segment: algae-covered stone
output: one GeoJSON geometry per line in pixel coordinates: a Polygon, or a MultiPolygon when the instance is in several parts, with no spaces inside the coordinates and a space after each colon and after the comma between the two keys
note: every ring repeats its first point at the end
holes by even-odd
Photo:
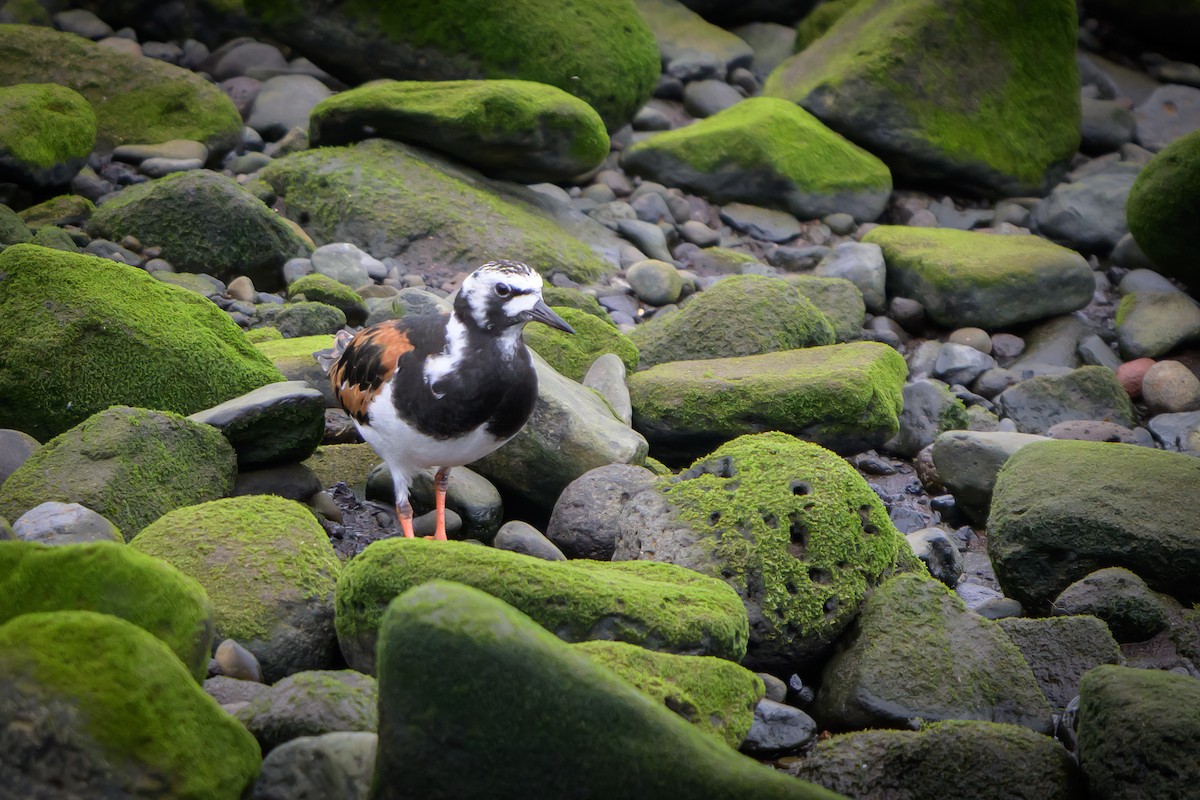
{"type": "Polygon", "coordinates": [[[736,749],[742,743],[752,724],[755,706],[765,693],[762,679],[746,668],[726,660],[709,656],[688,656],[657,652],[624,642],[595,640],[578,643],[576,648],[615,672],[639,690],[708,734],[736,749]]]}
{"type": "Polygon", "coordinates": [[[884,583],[868,598],[837,654],[827,662],[812,715],[831,730],[848,730],[872,727],[908,728],[920,721],[969,719],[1022,725],[1040,733],[1051,732],[1051,710],[1023,656],[996,624],[967,609],[959,597],[942,584],[922,575],[900,575],[884,583]]]}
{"type": "Polygon", "coordinates": [[[19,216],[30,228],[35,229],[47,226],[83,225],[95,210],[95,205],[87,198],[72,194],[67,194],[54,197],[20,211],[19,216]]]}
{"type": "Polygon", "coordinates": [[[1130,230],[1137,243],[1163,273],[1181,281],[1194,292],[1200,291],[1200,268],[1195,257],[1194,242],[1185,234],[1188,228],[1200,215],[1200,130],[1175,141],[1162,150],[1141,170],[1130,191],[1126,206],[1126,214],[1130,230]]]}
{"type": "Polygon", "coordinates": [[[133,55],[87,41],[81,37],[43,27],[23,25],[0,25],[0,85],[50,83],[74,89],[90,103],[97,122],[97,145],[106,151],[125,143],[155,143],[178,139],[198,140],[206,145],[212,153],[230,150],[239,142],[242,120],[230,99],[214,84],[195,73],[158,59],[133,55]]]}
{"type": "Polygon", "coordinates": [[[1120,648],[1103,621],[1091,615],[1074,615],[1035,619],[1015,617],[1001,619],[996,621],[1021,652],[1033,671],[1040,688],[1056,712],[1062,712],[1079,692],[1079,683],[1085,673],[1101,664],[1119,664],[1122,659],[1120,648]]]}
{"type": "Polygon", "coordinates": [[[16,519],[25,511],[49,500],[80,503],[111,520],[128,539],[168,511],[226,496],[232,490],[236,473],[236,453],[217,429],[165,412],[116,405],[89,418],[43,445],[0,486],[0,515],[16,519]]]}
{"type": "Polygon", "coordinates": [[[350,147],[332,147],[302,152],[275,161],[258,174],[285,202],[288,216],[303,221],[306,229],[317,241],[348,241],[380,257],[402,254],[413,263],[438,263],[449,269],[470,271],[501,254],[519,254],[524,262],[541,271],[560,270],[573,279],[589,283],[613,267],[549,217],[528,204],[498,194],[491,185],[440,158],[396,142],[375,139],[350,147]]]}
{"type": "Polygon", "coordinates": [[[1013,422],[1021,433],[1046,434],[1050,428],[1061,422],[1073,420],[1092,420],[1109,421],[1128,428],[1136,426],[1138,419],[1137,413],[1129,396],[1110,368],[1098,366],[1085,366],[1060,375],[1039,375],[1005,389],[995,400],[1002,414],[1013,422]]]}
{"type": "Polygon", "coordinates": [[[635,328],[630,336],[637,346],[644,366],[651,366],[665,362],[742,356],[834,344],[834,332],[828,320],[802,293],[783,279],[758,275],[738,275],[721,279],[705,291],[695,295],[676,312],[658,316],[635,328]]]}
{"type": "Polygon", "coordinates": [[[1122,566],[1138,574],[1150,587],[1185,602],[1200,600],[1200,586],[1194,578],[1200,571],[1200,532],[1196,528],[1194,510],[1182,500],[1200,490],[1200,459],[1126,444],[1061,440],[1040,442],[1025,446],[1009,458],[997,477],[988,524],[988,552],[1004,592],[1031,609],[1043,608],[1065,587],[1102,567],[1122,566]]]}
{"type": "Polygon", "coordinates": [[[203,588],[194,580],[165,563],[119,544],[106,542],[61,546],[53,546],[22,542],[0,542],[0,625],[23,614],[42,612],[88,610],[123,618],[161,639],[199,682],[205,677],[213,638],[213,609],[203,588]]]}
{"type": "Polygon", "coordinates": [[[820,447],[781,433],[764,433],[731,441],[679,475],[660,477],[655,485],[634,495],[622,510],[614,560],[639,559],[672,563],[727,581],[739,594],[750,617],[750,643],[744,663],[755,669],[788,674],[800,664],[816,662],[854,617],[869,590],[898,569],[918,567],[875,492],[843,459],[820,447]]]}
{"type": "Polygon", "coordinates": [[[977,326],[991,331],[1074,311],[1089,304],[1095,287],[1092,272],[1086,260],[1074,251],[1035,236],[995,235],[949,229],[899,226],[879,226],[863,237],[863,241],[881,246],[887,265],[887,286],[889,295],[912,298],[921,302],[928,317],[947,328],[977,326]]]}
{"type": "Polygon", "coordinates": [[[207,591],[216,611],[217,639],[233,638],[257,656],[268,683],[300,670],[328,668],[334,658],[333,591],[341,565],[324,531],[309,509],[294,501],[272,496],[242,496],[191,506],[166,514],[135,537],[128,546],[163,560],[197,580],[207,591]]]}
{"type": "Polygon", "coordinates": [[[580,382],[596,358],[607,353],[617,354],[628,371],[637,369],[639,358],[638,349],[628,337],[618,331],[612,324],[582,310],[557,306],[554,310],[576,331],[573,335],[542,325],[526,327],[523,334],[526,344],[546,360],[553,368],[566,377],[580,382]]]}
{"type": "Polygon", "coordinates": [[[96,118],[86,100],[75,91],[63,86],[39,83],[0,87],[0,176],[30,188],[40,189],[67,184],[82,168],[96,141],[96,118]]]}
{"type": "Polygon", "coordinates": [[[635,0],[636,7],[653,31],[666,74],[686,82],[709,78],[723,79],[733,69],[749,66],[755,55],[750,45],[736,35],[707,21],[692,9],[677,0],[635,0]]]}
{"type": "Polygon", "coordinates": [[[647,437],[659,459],[682,460],[695,458],[723,442],[748,433],[770,430],[787,432],[847,455],[880,446],[898,432],[903,383],[907,369],[903,359],[894,349],[876,342],[857,342],[735,358],[671,362],[629,376],[635,428],[647,437]]]}
{"type": "Polygon", "coordinates": [[[348,325],[359,326],[365,322],[368,312],[364,299],[352,288],[320,273],[314,273],[299,278],[287,286],[287,298],[292,301],[305,300],[322,303],[340,309],[344,314],[348,325]]]}
{"type": "Polygon", "coordinates": [[[374,678],[352,670],[321,671],[313,670],[292,674],[260,693],[236,712],[236,717],[257,739],[264,754],[287,742],[302,736],[315,736],[338,731],[374,731],[377,723],[377,687],[374,678]]]}
{"type": "Polygon", "coordinates": [[[116,241],[131,234],[144,244],[162,247],[162,256],[178,270],[206,273],[225,280],[237,275],[247,275],[260,289],[271,290],[283,286],[282,265],[290,258],[309,254],[310,248],[291,227],[263,203],[226,176],[205,170],[191,170],[127,188],[100,207],[88,222],[88,233],[116,241]]]}
{"type": "Polygon", "coordinates": [[[383,6],[351,2],[329,3],[307,0],[282,4],[266,0],[246,0],[245,9],[261,21],[270,37],[288,44],[349,82],[364,82],[378,77],[432,81],[471,78],[513,78],[553,85],[580,98],[596,109],[610,131],[628,122],[649,96],[660,71],[659,54],[652,34],[630,0],[579,0],[567,6],[551,0],[513,0],[501,6],[477,0],[453,0],[437,3],[405,3],[383,6]]]}
{"type": "Polygon", "coordinates": [[[794,44],[794,52],[800,52],[826,33],[848,10],[856,4],[859,0],[824,0],[819,5],[803,17],[796,27],[796,36],[794,44]]]}
{"type": "Polygon", "coordinates": [[[554,86],[527,81],[489,80],[481,81],[377,81],[330,97],[314,108],[309,121],[312,146],[344,145],[376,136],[424,146],[445,152],[491,175],[527,183],[568,179],[594,169],[608,155],[610,143],[602,118],[586,102],[554,86]]]}
{"type": "Polygon", "coordinates": [[[169,647],[139,626],[113,616],[85,610],[22,615],[0,626],[0,728],[6,729],[10,744],[0,752],[0,770],[5,776],[5,792],[14,797],[84,798],[145,796],[213,800],[236,800],[248,791],[260,767],[260,751],[252,736],[203,691],[169,647]]]}
{"type": "Polygon", "coordinates": [[[112,405],[125,403],[147,406],[186,414],[211,406],[283,377],[245,339],[239,328],[219,308],[200,296],[158,282],[141,270],[87,255],[67,253],[29,245],[17,245],[0,252],[0,340],[5,341],[4,357],[0,362],[0,427],[18,428],[44,441],[112,405]]]}
{"type": "Polygon", "coordinates": [[[1122,643],[1146,641],[1166,628],[1169,622],[1166,599],[1152,592],[1138,575],[1121,567],[1110,567],[1098,570],[1071,584],[1054,598],[1052,608],[1054,614],[1090,614],[1104,622],[1116,640],[1122,643]]]}
{"type": "Polygon", "coordinates": [[[275,327],[286,339],[293,339],[313,337],[323,334],[334,334],[348,323],[347,316],[340,308],[323,302],[311,301],[298,301],[282,305],[269,303],[256,305],[256,323],[275,327]]]}
{"type": "Polygon", "coordinates": [[[29,242],[32,238],[33,234],[19,215],[6,205],[0,204],[0,246],[29,242]]]}
{"type": "Polygon", "coordinates": [[[654,135],[625,150],[621,163],[627,170],[669,185],[695,192],[716,203],[736,201],[785,209],[801,219],[814,219],[836,212],[850,213],[858,221],[872,221],[882,213],[892,189],[891,173],[879,159],[842,138],[794,103],[772,98],[751,98],[687,127],[654,135]]]}
{"type": "Polygon", "coordinates": [[[501,601],[469,587],[436,580],[407,592],[391,603],[381,623],[379,655],[380,691],[379,749],[376,764],[376,800],[406,797],[505,800],[530,797],[631,798],[654,800],[682,797],[832,800],[838,796],[807,783],[773,773],[704,734],[501,601]]]}
{"type": "Polygon", "coordinates": [[[378,737],[374,732],[335,732],[313,737],[298,737],[278,747],[265,757],[251,796],[252,800],[364,800],[369,797],[378,737]]]}
{"type": "Polygon", "coordinates": [[[1200,305],[1185,292],[1173,291],[1132,291],[1123,296],[1116,312],[1115,319],[1118,346],[1121,356],[1127,360],[1142,358],[1159,358],[1168,354],[1182,343],[1200,338],[1200,305]]]}
{"type": "Polygon", "coordinates": [[[255,343],[255,348],[263,355],[290,381],[306,381],[311,386],[320,390],[325,397],[326,406],[335,409],[338,405],[332,393],[332,387],[327,373],[315,359],[314,353],[332,348],[334,344],[334,336],[330,334],[313,335],[274,339],[255,343]]]}
{"type": "Polygon", "coordinates": [[[240,469],[245,470],[293,463],[307,458],[321,442],[325,428],[325,400],[323,394],[303,381],[285,381],[271,384],[190,416],[191,420],[215,426],[236,449],[240,469]]]}
{"type": "Polygon", "coordinates": [[[1195,747],[1200,738],[1200,682],[1190,676],[1155,670],[1105,665],[1096,668],[1084,676],[1080,689],[1078,744],[1079,762],[1092,790],[1091,796],[1101,800],[1137,800],[1143,798],[1188,798],[1200,783],[1200,764],[1195,757],[1195,747]]]}
{"type": "Polygon", "coordinates": [[[790,283],[820,311],[824,314],[833,329],[835,342],[845,342],[859,340],[866,311],[863,292],[852,282],[846,278],[806,274],[783,275],[784,279],[790,283]]]}
{"type": "Polygon", "coordinates": [[[788,772],[858,800],[891,800],[897,797],[922,798],[968,796],[982,800],[1010,800],[1027,797],[1042,800],[1079,800],[1084,796],[1081,777],[1067,750],[1053,739],[1016,725],[980,721],[956,720],[925,725],[920,731],[866,731],[841,734],[824,741],[788,772]]]}
{"type": "Polygon", "coordinates": [[[373,673],[380,621],[388,604],[399,594],[425,581],[439,579],[468,584],[495,596],[532,616],[543,627],[567,641],[602,639],[622,641],[686,655],[713,655],[737,661],[745,654],[747,631],[746,614],[735,593],[719,581],[673,565],[639,562],[617,564],[588,561],[549,561],[468,543],[395,538],[374,542],[347,564],[337,584],[337,636],[349,666],[373,673]]]}
{"type": "Polygon", "coordinates": [[[835,130],[879,156],[900,176],[916,180],[944,179],[977,191],[1008,194],[1043,192],[1079,147],[1080,137],[1080,105],[1075,50],[1077,12],[1072,0],[1050,0],[1034,8],[1013,0],[873,0],[854,5],[821,37],[777,68],[764,84],[764,94],[797,102],[835,130]]]}

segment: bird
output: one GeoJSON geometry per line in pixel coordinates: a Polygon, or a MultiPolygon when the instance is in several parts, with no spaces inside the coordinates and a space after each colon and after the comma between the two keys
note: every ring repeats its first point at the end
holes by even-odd
{"type": "Polygon", "coordinates": [[[507,443],[526,425],[533,411],[538,391],[537,375],[522,334],[526,322],[535,321],[574,335],[575,331],[542,298],[542,275],[522,262],[495,259],[474,270],[462,282],[450,314],[425,314],[377,323],[355,333],[341,331],[332,350],[317,356],[329,371],[334,396],[361,434],[387,465],[394,484],[396,513],[404,537],[414,538],[413,513],[409,498],[412,481],[421,469],[435,469],[436,540],[445,540],[445,499],[450,470],[482,458],[507,443]]]}

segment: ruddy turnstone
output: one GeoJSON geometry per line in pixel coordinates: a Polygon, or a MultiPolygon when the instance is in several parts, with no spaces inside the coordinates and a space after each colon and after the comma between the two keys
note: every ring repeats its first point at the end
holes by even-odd
{"type": "Polygon", "coordinates": [[[523,263],[502,260],[486,263],[465,278],[449,315],[423,315],[375,324],[352,336],[344,331],[328,359],[334,395],[354,421],[361,434],[386,463],[394,481],[397,514],[404,536],[413,538],[412,509],[408,499],[411,484],[418,470],[435,468],[436,539],[445,540],[445,496],[450,468],[473,462],[502,446],[522,429],[532,413],[537,395],[537,375],[521,335],[525,322],[536,321],[573,334],[573,329],[547,306],[541,295],[542,277],[523,263]]]}

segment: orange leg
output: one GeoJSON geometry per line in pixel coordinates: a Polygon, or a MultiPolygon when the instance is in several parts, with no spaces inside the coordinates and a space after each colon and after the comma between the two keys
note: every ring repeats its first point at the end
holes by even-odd
{"type": "Polygon", "coordinates": [[[406,498],[396,504],[397,517],[405,538],[414,538],[413,519],[413,514],[412,507],[406,498]]]}
{"type": "Polygon", "coordinates": [[[450,467],[441,467],[435,475],[434,482],[436,514],[436,523],[434,540],[446,541],[445,507],[449,472],[450,467]]]}

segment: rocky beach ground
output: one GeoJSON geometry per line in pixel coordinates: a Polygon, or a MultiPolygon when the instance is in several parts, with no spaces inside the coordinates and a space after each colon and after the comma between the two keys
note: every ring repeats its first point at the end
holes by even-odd
{"type": "MultiPolygon", "coordinates": [[[[514,797],[1191,798],[1200,784],[1200,526],[1188,500],[1200,490],[1200,266],[1193,244],[1200,189],[1200,6],[1113,1],[837,0],[801,3],[686,0],[404,4],[244,3],[75,7],[11,2],[0,9],[0,780],[0,797],[361,798],[514,797]],[[467,272],[496,257],[525,261],[546,277],[545,299],[578,333],[526,329],[540,381],[534,418],[511,444],[450,477],[450,543],[398,539],[389,475],[337,405],[317,357],[339,331],[412,314],[445,312],[467,272]]],[[[414,484],[417,513],[432,509],[432,476],[414,484]]]]}

